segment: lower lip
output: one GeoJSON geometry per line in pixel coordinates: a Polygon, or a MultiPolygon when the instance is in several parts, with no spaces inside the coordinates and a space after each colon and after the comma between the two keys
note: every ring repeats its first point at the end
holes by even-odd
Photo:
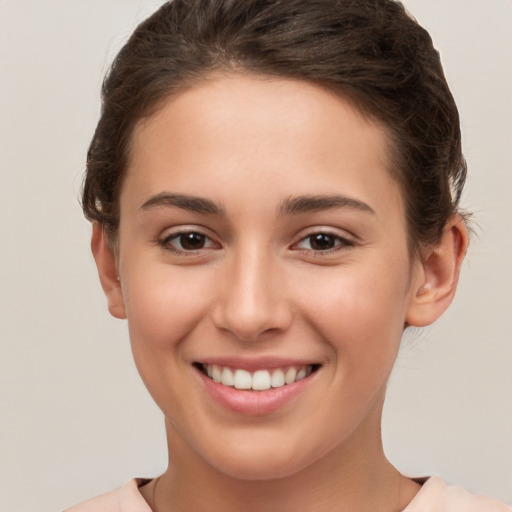
{"type": "Polygon", "coordinates": [[[197,370],[207,390],[212,398],[223,407],[231,411],[241,414],[253,416],[257,416],[269,414],[278,410],[283,407],[304,391],[307,386],[311,383],[312,379],[316,372],[301,380],[278,388],[272,388],[262,391],[255,391],[239,390],[233,387],[229,387],[215,382],[200,371],[197,370]]]}

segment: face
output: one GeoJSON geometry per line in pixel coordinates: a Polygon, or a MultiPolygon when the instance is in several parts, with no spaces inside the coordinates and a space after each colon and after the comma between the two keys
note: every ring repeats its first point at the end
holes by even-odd
{"type": "Polygon", "coordinates": [[[351,104],[316,86],[298,81],[238,75],[214,77],[167,100],[160,111],[136,127],[128,172],[121,192],[118,267],[122,293],[121,316],[127,316],[135,361],[146,386],[165,415],[171,445],[223,473],[249,479],[272,478],[288,475],[334,456],[340,457],[359,444],[367,446],[379,438],[380,416],[386,383],[395,359],[411,302],[417,290],[416,266],[408,253],[404,208],[397,183],[390,177],[386,130],[363,117],[351,104]]]}

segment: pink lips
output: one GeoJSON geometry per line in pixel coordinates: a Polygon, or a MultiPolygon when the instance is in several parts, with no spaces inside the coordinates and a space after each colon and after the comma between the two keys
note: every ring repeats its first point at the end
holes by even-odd
{"type": "MultiPolygon", "coordinates": [[[[197,369],[197,373],[210,396],[220,405],[230,411],[241,414],[255,416],[269,414],[278,410],[283,407],[304,391],[304,390],[310,383],[314,374],[296,382],[276,388],[272,388],[264,391],[242,390],[220,384],[215,382],[197,369]]],[[[255,368],[255,364],[237,362],[236,366],[246,368],[251,370],[255,368]]],[[[259,360],[258,364],[259,368],[266,366],[282,366],[276,363],[264,365],[259,360]]]]}

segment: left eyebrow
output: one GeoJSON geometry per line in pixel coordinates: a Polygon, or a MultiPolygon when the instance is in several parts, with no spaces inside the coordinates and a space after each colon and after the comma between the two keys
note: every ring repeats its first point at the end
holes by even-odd
{"type": "Polygon", "coordinates": [[[148,210],[159,207],[174,207],[202,214],[224,215],[224,210],[222,206],[208,199],[199,197],[182,194],[177,194],[164,192],[149,198],[140,208],[142,210],[148,210]]]}
{"type": "Polygon", "coordinates": [[[304,196],[290,197],[283,201],[279,206],[278,210],[280,215],[288,215],[320,211],[338,208],[346,208],[360,211],[376,215],[375,211],[368,204],[353,198],[341,195],[302,195],[304,196]]]}

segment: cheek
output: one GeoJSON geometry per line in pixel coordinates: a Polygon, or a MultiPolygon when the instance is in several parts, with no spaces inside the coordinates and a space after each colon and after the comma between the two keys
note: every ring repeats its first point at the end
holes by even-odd
{"type": "Polygon", "coordinates": [[[183,402],[182,397],[189,393],[186,384],[177,376],[181,375],[185,367],[189,364],[184,356],[184,349],[187,344],[183,342],[204,315],[205,304],[200,295],[191,291],[195,288],[189,279],[178,279],[169,272],[167,268],[151,274],[125,276],[126,285],[124,291],[130,341],[134,360],[139,373],[147,389],[161,409],[167,414],[172,409],[178,416],[184,413],[180,406],[183,402]]]}
{"type": "Polygon", "coordinates": [[[178,343],[202,317],[207,306],[206,299],[210,294],[205,281],[197,272],[173,272],[170,267],[164,265],[152,273],[142,273],[138,275],[127,275],[126,285],[123,289],[128,320],[132,341],[136,344],[140,343],[150,345],[156,350],[167,348],[178,343]]]}
{"type": "Polygon", "coordinates": [[[389,259],[387,265],[376,263],[372,265],[355,263],[329,272],[317,273],[313,282],[300,294],[304,297],[303,310],[307,319],[332,347],[336,353],[336,357],[352,360],[364,360],[364,365],[373,364],[377,365],[382,358],[394,357],[403,332],[408,299],[409,273],[403,270],[408,268],[409,264],[408,260],[393,262],[389,259]]]}
{"type": "Polygon", "coordinates": [[[180,279],[175,272],[170,272],[168,267],[152,274],[126,276],[125,300],[131,346],[134,360],[140,375],[150,393],[158,404],[164,408],[169,401],[175,405],[180,394],[186,394],[187,390],[182,388],[182,382],[175,376],[181,374],[187,362],[185,356],[187,344],[184,342],[204,316],[207,309],[206,299],[209,295],[207,287],[203,284],[204,293],[197,293],[195,283],[187,276],[180,279]]]}
{"type": "Polygon", "coordinates": [[[382,399],[389,376],[395,362],[403,332],[408,289],[408,276],[403,269],[409,267],[388,265],[388,273],[383,274],[379,271],[369,270],[367,266],[342,269],[334,276],[315,279],[315,286],[306,297],[303,307],[306,328],[320,335],[324,343],[329,347],[330,355],[326,368],[328,373],[332,392],[326,396],[327,407],[322,408],[329,416],[324,423],[330,433],[325,435],[326,441],[343,438],[373,410],[377,400],[382,399]]]}

